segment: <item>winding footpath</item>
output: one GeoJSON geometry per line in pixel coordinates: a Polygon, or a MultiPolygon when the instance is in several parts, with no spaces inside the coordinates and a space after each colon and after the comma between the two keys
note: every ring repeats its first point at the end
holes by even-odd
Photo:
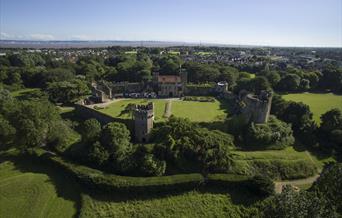
{"type": "Polygon", "coordinates": [[[286,181],[280,181],[274,182],[275,184],[275,192],[277,193],[281,193],[282,189],[283,186],[288,185],[298,186],[301,185],[311,184],[316,181],[319,176],[320,175],[314,175],[314,176],[303,179],[294,180],[286,181]]]}

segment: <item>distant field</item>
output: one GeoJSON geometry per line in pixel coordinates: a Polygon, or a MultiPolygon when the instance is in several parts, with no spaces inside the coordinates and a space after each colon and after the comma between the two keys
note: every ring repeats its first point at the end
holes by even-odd
{"type": "Polygon", "coordinates": [[[313,113],[313,117],[315,121],[319,124],[320,122],[320,116],[326,112],[333,108],[338,108],[342,111],[342,95],[337,95],[330,93],[323,94],[309,93],[301,93],[297,94],[293,94],[283,95],[284,100],[291,100],[297,102],[302,102],[308,105],[309,105],[310,109],[313,113]]]}
{"type": "MultiPolygon", "coordinates": [[[[180,117],[188,118],[192,121],[197,122],[208,122],[220,119],[222,119],[226,116],[226,112],[227,106],[216,100],[213,102],[202,102],[188,101],[172,100],[171,109],[171,114],[175,116],[180,117]]],[[[126,119],[130,119],[131,115],[126,113],[122,115],[122,112],[129,103],[138,104],[146,104],[150,101],[154,102],[155,108],[155,120],[160,121],[166,119],[162,116],[164,115],[165,104],[168,100],[160,99],[147,100],[145,99],[128,99],[122,100],[111,104],[104,109],[101,109],[100,111],[111,116],[126,119]]]]}
{"type": "Polygon", "coordinates": [[[137,54],[137,51],[132,50],[134,51],[129,51],[123,52],[126,54],[137,54]]]}
{"type": "Polygon", "coordinates": [[[173,55],[180,55],[180,52],[178,51],[169,51],[166,53],[173,55]]]}
{"type": "Polygon", "coordinates": [[[163,197],[149,198],[142,200],[128,200],[122,201],[119,195],[106,198],[103,196],[96,196],[94,198],[84,195],[82,200],[83,206],[80,215],[81,218],[96,217],[176,217],[174,218],[183,217],[241,217],[243,213],[238,205],[233,205],[230,194],[224,193],[203,193],[196,191],[192,191],[177,195],[172,195],[163,197]]]}
{"type": "Polygon", "coordinates": [[[44,167],[35,165],[29,162],[22,163],[21,166],[17,167],[18,163],[15,164],[9,161],[5,161],[0,164],[0,217],[4,218],[9,217],[30,217],[34,218],[53,217],[73,217],[77,212],[75,201],[79,198],[79,194],[73,186],[68,177],[64,176],[60,173],[54,172],[43,173],[42,171],[44,167]]]}
{"type": "Polygon", "coordinates": [[[199,55],[207,56],[205,55],[212,55],[216,53],[212,52],[208,52],[200,51],[202,52],[197,52],[194,54],[199,55]]]}

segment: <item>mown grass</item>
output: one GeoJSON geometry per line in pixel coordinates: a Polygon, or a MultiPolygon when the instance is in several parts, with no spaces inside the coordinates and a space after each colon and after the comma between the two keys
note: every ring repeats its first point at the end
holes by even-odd
{"type": "Polygon", "coordinates": [[[22,89],[15,91],[11,92],[11,95],[14,97],[19,97],[23,95],[28,94],[31,92],[37,91],[41,89],[35,88],[24,88],[26,89],[22,89]]]}
{"type": "MultiPolygon", "coordinates": [[[[198,122],[208,122],[223,119],[227,114],[227,110],[228,106],[216,100],[213,102],[199,102],[189,101],[173,100],[171,104],[171,114],[177,117],[189,118],[191,121],[198,122]]],[[[155,121],[160,121],[165,120],[164,116],[164,111],[167,100],[161,99],[153,99],[149,100],[143,99],[127,99],[112,103],[104,109],[98,110],[101,112],[107,114],[111,116],[120,118],[127,119],[131,118],[131,114],[127,113],[122,113],[127,105],[130,103],[135,104],[146,104],[151,101],[154,102],[155,110],[155,121]]]]}
{"type": "Polygon", "coordinates": [[[274,179],[291,179],[304,178],[315,175],[322,167],[323,165],[318,159],[312,156],[309,152],[303,151],[296,151],[293,147],[289,147],[283,150],[250,151],[233,151],[234,165],[232,171],[234,173],[242,174],[246,175],[261,174],[265,174],[269,176],[274,179]]]}
{"type": "Polygon", "coordinates": [[[317,124],[320,124],[320,116],[326,112],[333,108],[338,108],[342,111],[342,95],[336,95],[332,93],[326,93],[322,94],[316,93],[300,93],[296,94],[291,94],[283,95],[284,99],[289,101],[302,102],[308,105],[309,105],[310,109],[313,113],[313,117],[317,124]]]}
{"type": "Polygon", "coordinates": [[[80,195],[74,183],[60,172],[55,172],[43,166],[35,164],[30,161],[12,161],[0,159],[0,217],[4,218],[9,217],[64,217],[73,217],[77,212],[77,201],[79,202],[80,195]]]}

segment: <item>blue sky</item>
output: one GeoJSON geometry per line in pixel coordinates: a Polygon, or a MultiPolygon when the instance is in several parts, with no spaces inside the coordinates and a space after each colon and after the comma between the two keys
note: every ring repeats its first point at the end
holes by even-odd
{"type": "Polygon", "coordinates": [[[167,0],[47,0],[0,0],[0,27],[1,39],[60,40],[152,40],[238,44],[289,46],[335,46],[342,47],[342,0],[167,0]]]}

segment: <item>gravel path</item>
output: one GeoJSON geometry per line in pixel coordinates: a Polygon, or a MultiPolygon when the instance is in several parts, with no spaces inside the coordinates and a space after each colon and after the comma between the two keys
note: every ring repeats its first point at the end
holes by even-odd
{"type": "Polygon", "coordinates": [[[294,180],[286,181],[281,181],[275,182],[275,192],[277,193],[281,193],[282,189],[283,186],[288,185],[298,186],[299,185],[311,184],[316,181],[319,176],[320,175],[317,175],[303,179],[294,180]]]}

